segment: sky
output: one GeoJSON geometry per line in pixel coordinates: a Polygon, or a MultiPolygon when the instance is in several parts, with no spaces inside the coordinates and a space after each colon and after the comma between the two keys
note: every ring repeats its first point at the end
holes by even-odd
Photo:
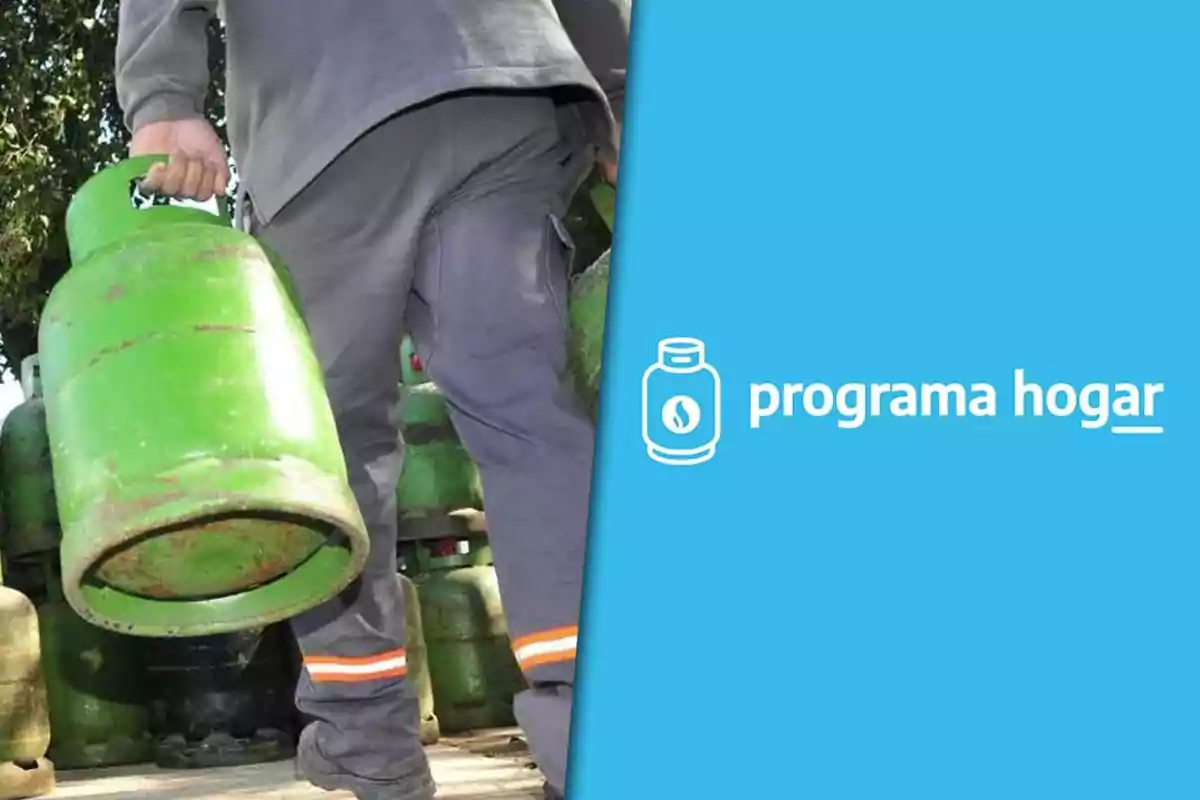
{"type": "Polygon", "coordinates": [[[11,410],[24,401],[23,395],[18,381],[9,375],[4,375],[2,382],[0,382],[0,419],[5,418],[11,410]]]}
{"type": "Polygon", "coordinates": [[[24,402],[24,397],[20,385],[19,368],[13,371],[18,375],[0,371],[0,420],[4,419],[12,409],[24,402]]]}

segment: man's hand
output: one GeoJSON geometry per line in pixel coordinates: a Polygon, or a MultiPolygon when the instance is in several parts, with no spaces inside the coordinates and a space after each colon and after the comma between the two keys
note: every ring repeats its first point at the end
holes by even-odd
{"type": "Polygon", "coordinates": [[[618,162],[614,161],[615,162],[603,162],[601,165],[604,177],[607,182],[614,186],[616,185],[618,176],[618,162]]]}
{"type": "MultiPolygon", "coordinates": [[[[617,182],[618,172],[618,159],[611,162],[603,162],[601,165],[605,179],[609,183],[615,186],[617,182]]],[[[615,124],[614,139],[615,148],[618,154],[620,149],[621,127],[620,121],[615,124]]]]}
{"type": "Polygon", "coordinates": [[[153,155],[168,155],[169,163],[153,165],[142,182],[142,189],[159,193],[168,197],[188,199],[205,202],[215,195],[223,195],[227,192],[230,175],[228,161],[224,147],[214,128],[205,119],[194,118],[185,120],[154,122],[143,126],[134,133],[130,145],[130,156],[153,155]]]}

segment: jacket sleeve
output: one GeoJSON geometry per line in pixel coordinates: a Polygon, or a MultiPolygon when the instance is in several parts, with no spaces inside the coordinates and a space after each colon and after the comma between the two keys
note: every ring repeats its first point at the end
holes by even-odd
{"type": "Polygon", "coordinates": [[[124,115],[125,124],[131,132],[148,123],[189,118],[203,115],[209,79],[207,37],[207,25],[216,12],[217,0],[121,0],[119,7],[115,73],[118,101],[124,115]]]}
{"type": "Polygon", "coordinates": [[[564,27],[583,60],[608,98],[618,123],[623,119],[627,55],[631,8],[631,0],[554,0],[555,6],[564,27]]]}

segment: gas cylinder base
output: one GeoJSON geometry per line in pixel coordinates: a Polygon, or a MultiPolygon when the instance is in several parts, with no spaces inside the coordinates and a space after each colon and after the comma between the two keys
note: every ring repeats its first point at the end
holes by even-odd
{"type": "Polygon", "coordinates": [[[51,793],[56,785],[54,766],[47,758],[28,764],[0,763],[0,800],[15,800],[19,798],[39,797],[51,793]]]}
{"type": "Polygon", "coordinates": [[[295,756],[295,737],[285,732],[273,729],[263,729],[248,737],[237,737],[224,733],[215,733],[199,741],[189,741],[177,734],[162,739],[155,745],[154,760],[157,766],[166,769],[201,769],[242,766],[288,760],[295,756]]]}
{"type": "Polygon", "coordinates": [[[466,538],[472,533],[469,519],[461,515],[442,510],[401,512],[398,519],[398,539],[403,542],[466,538]]]}
{"type": "Polygon", "coordinates": [[[52,745],[48,754],[59,770],[73,770],[92,769],[142,764],[150,761],[152,757],[152,747],[148,738],[132,739],[128,737],[121,737],[107,742],[88,744],[69,743],[63,746],[52,745]]]}
{"type": "Polygon", "coordinates": [[[276,461],[201,459],[174,471],[122,487],[121,495],[91,506],[85,515],[74,521],[63,543],[62,558],[65,595],[77,613],[92,624],[132,635],[165,637],[207,635],[259,627],[294,616],[337,595],[361,572],[370,545],[354,497],[344,482],[296,459],[276,461]]]}
{"type": "Polygon", "coordinates": [[[427,746],[435,744],[441,739],[440,721],[436,715],[432,715],[420,721],[420,740],[422,744],[427,746]]]}
{"type": "Polygon", "coordinates": [[[61,532],[56,525],[35,530],[14,530],[10,527],[6,534],[9,541],[18,543],[5,549],[6,556],[11,560],[18,560],[30,557],[37,557],[55,551],[59,546],[61,539],[61,532]]]}

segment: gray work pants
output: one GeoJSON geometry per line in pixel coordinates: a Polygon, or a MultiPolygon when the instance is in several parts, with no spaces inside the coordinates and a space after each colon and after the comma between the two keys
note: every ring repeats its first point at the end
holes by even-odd
{"type": "Polygon", "coordinates": [[[355,494],[371,534],[371,557],[362,576],[344,595],[292,621],[307,663],[296,697],[301,710],[317,720],[304,731],[297,765],[305,776],[324,788],[357,790],[363,798],[424,798],[433,795],[428,763],[418,740],[417,700],[403,677],[404,609],[396,578],[397,515],[395,490],[401,459],[397,420],[400,339],[408,330],[428,372],[449,401],[455,426],[482,473],[491,540],[514,649],[532,688],[517,698],[516,711],[537,761],[553,788],[564,787],[594,430],[568,383],[566,373],[567,275],[574,249],[561,221],[571,196],[592,165],[593,151],[561,125],[551,97],[538,94],[467,94],[444,99],[394,117],[362,137],[273,219],[252,229],[291,269],[325,378],[355,494]]]}

